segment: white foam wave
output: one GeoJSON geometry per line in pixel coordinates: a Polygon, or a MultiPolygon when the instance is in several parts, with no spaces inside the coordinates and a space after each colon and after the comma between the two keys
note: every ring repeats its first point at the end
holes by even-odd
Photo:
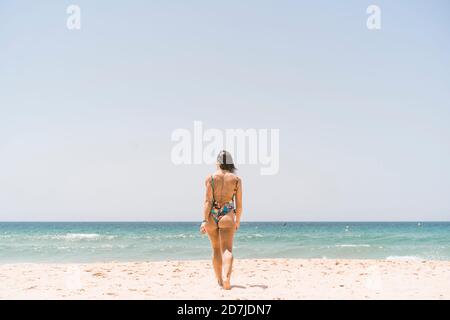
{"type": "Polygon", "coordinates": [[[423,259],[417,256],[389,256],[385,259],[388,260],[403,260],[401,261],[408,260],[421,260],[423,259]]]}
{"type": "Polygon", "coordinates": [[[250,239],[255,237],[256,238],[261,238],[264,236],[260,234],[253,234],[251,235],[247,235],[246,237],[250,239]]]}
{"type": "Polygon", "coordinates": [[[372,247],[368,244],[338,244],[340,245],[335,245],[335,247],[372,247]]]}
{"type": "Polygon", "coordinates": [[[81,233],[70,233],[65,235],[65,238],[70,239],[88,239],[99,238],[100,236],[99,234],[91,233],[87,234],[81,233]]]}
{"type": "MultiPolygon", "coordinates": [[[[53,235],[48,238],[55,240],[67,240],[71,241],[82,240],[87,240],[98,239],[102,237],[100,234],[92,233],[69,233],[65,234],[53,235]]],[[[111,239],[115,237],[114,236],[106,236],[107,239],[111,239]]]]}

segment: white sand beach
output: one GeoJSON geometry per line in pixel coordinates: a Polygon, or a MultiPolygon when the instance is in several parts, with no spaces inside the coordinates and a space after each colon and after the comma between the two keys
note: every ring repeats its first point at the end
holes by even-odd
{"type": "Polygon", "coordinates": [[[216,285],[210,261],[182,261],[70,264],[0,264],[0,299],[450,299],[450,261],[388,260],[278,259],[248,259],[236,260],[231,290],[226,291],[216,285]]]}

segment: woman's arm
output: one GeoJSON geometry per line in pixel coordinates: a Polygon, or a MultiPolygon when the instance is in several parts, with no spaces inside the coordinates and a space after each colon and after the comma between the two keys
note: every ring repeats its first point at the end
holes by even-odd
{"type": "Polygon", "coordinates": [[[239,177],[237,186],[235,202],[236,206],[236,228],[237,230],[240,226],[240,222],[242,211],[242,181],[239,177]]]}
{"type": "Polygon", "coordinates": [[[205,187],[206,187],[204,204],[203,211],[203,219],[204,221],[208,221],[209,216],[212,204],[213,198],[211,183],[211,178],[212,177],[208,176],[205,181],[205,187]]]}

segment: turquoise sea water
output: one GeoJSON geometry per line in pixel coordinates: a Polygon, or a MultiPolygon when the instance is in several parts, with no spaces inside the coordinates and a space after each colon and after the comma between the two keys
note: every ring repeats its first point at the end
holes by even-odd
{"type": "MultiPolygon", "coordinates": [[[[170,223],[154,222],[127,222],[107,223],[101,222],[43,223],[17,223],[0,223],[0,263],[35,262],[86,262],[209,259],[211,255],[208,238],[198,232],[199,224],[191,222],[170,223]]],[[[425,259],[450,260],[450,222],[413,222],[407,223],[401,222],[319,222],[243,222],[235,238],[235,257],[240,258],[341,258],[378,259],[425,259]]]]}

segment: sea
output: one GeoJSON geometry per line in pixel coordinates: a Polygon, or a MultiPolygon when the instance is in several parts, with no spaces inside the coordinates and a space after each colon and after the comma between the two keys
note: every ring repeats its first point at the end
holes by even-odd
{"type": "MultiPolygon", "coordinates": [[[[195,222],[0,222],[0,263],[70,263],[184,260],[211,259],[211,251],[208,237],[199,233],[199,223],[195,222]]],[[[339,259],[450,260],[450,222],[242,222],[234,241],[234,256],[239,259],[252,258],[304,258],[339,259]]]]}

